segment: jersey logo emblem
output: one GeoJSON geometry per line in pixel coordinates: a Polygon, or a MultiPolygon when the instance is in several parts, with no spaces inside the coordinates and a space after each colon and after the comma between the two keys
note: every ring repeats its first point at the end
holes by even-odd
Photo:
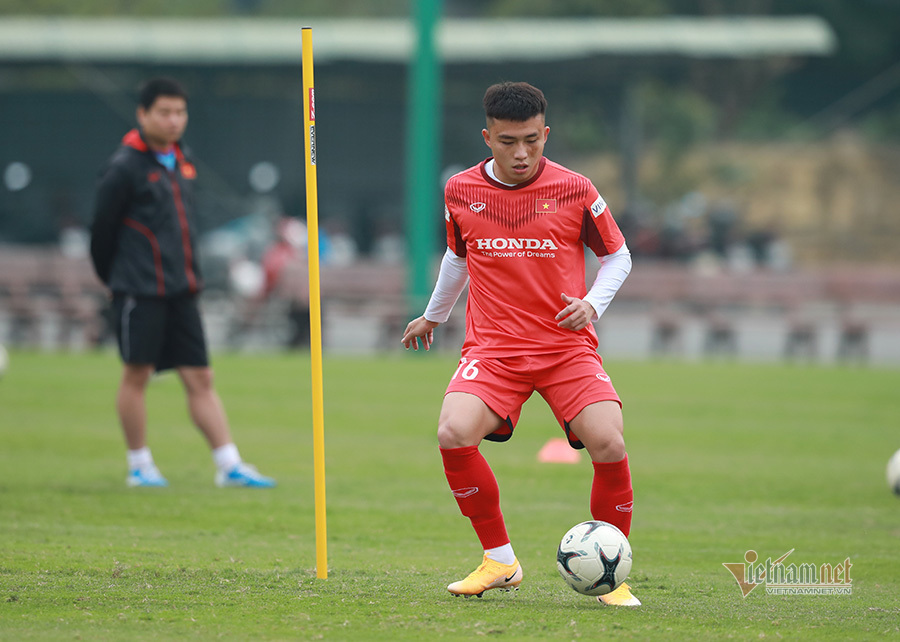
{"type": "Polygon", "coordinates": [[[557,213],[557,199],[535,199],[535,213],[557,213]]]}
{"type": "Polygon", "coordinates": [[[181,172],[182,176],[186,179],[191,180],[195,179],[197,175],[196,169],[194,165],[190,163],[183,163],[181,166],[181,172]]]}
{"type": "Polygon", "coordinates": [[[469,207],[473,212],[477,213],[483,211],[486,207],[486,203],[480,202],[476,202],[478,203],[472,203],[469,207]]]}
{"type": "Polygon", "coordinates": [[[607,209],[607,205],[605,201],[601,195],[592,205],[591,210],[592,215],[595,219],[607,209]]]}

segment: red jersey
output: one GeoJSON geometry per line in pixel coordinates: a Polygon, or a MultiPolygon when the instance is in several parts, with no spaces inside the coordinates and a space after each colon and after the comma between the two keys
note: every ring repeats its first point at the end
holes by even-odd
{"type": "Polygon", "coordinates": [[[561,298],[561,292],[580,299],[586,295],[584,245],[600,257],[616,252],[624,243],[624,239],[605,202],[589,179],[543,157],[534,176],[522,184],[507,186],[491,178],[485,169],[489,159],[452,177],[445,187],[445,213],[448,246],[457,256],[465,257],[470,281],[466,312],[466,336],[462,351],[463,356],[472,353],[484,357],[499,357],[558,352],[580,345],[589,345],[595,351],[599,342],[591,323],[579,333],[558,327],[555,316],[566,305],[561,298]]]}

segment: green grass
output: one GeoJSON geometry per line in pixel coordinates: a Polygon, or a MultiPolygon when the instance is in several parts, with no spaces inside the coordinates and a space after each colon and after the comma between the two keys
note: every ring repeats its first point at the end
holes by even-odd
{"type": "Polygon", "coordinates": [[[608,609],[567,589],[555,571],[555,548],[564,531],[587,516],[590,466],[538,464],[535,454],[548,438],[561,435],[542,399],[530,401],[512,441],[482,446],[500,481],[508,527],[527,577],[519,594],[487,593],[483,599],[455,599],[445,591],[446,584],[470,572],[481,557],[476,538],[447,490],[434,435],[440,399],[456,359],[445,353],[362,359],[326,358],[325,371],[329,579],[315,578],[315,533],[309,361],[305,355],[216,357],[218,384],[243,456],[280,481],[273,492],[213,488],[213,466],[199,434],[190,427],[178,381],[169,375],[155,380],[149,393],[151,447],[172,487],[153,491],[125,489],[124,447],[112,408],[119,366],[112,354],[60,355],[13,353],[10,370],[0,382],[0,640],[315,639],[353,640],[500,639],[599,639],[605,636],[640,639],[865,639],[900,633],[900,501],[886,490],[883,467],[900,442],[900,370],[763,365],[652,363],[609,363],[609,370],[625,402],[626,432],[637,500],[631,540],[636,558],[630,583],[645,605],[639,609],[608,609]],[[819,564],[851,560],[852,596],[767,596],[762,586],[744,599],[722,562],[739,562],[748,548],[773,559],[794,547],[792,561],[819,564]]]}

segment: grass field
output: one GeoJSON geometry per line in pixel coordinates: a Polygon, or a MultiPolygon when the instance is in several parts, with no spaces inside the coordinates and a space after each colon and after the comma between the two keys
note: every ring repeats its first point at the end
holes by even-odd
{"type": "Polygon", "coordinates": [[[526,579],[517,595],[489,592],[481,599],[452,598],[444,586],[472,570],[481,557],[477,541],[446,488],[434,434],[440,398],[456,362],[453,354],[400,354],[392,358],[326,358],[325,372],[329,579],[316,580],[309,361],[305,355],[251,356],[219,355],[215,361],[219,385],[243,456],[280,481],[273,492],[214,488],[212,463],[199,434],[190,427],[177,380],[169,375],[155,380],[149,393],[151,447],[171,487],[152,491],[125,489],[124,449],[112,408],[119,367],[113,354],[59,355],[13,353],[10,370],[0,382],[0,640],[327,639],[338,640],[525,639],[867,639],[900,634],[900,499],[888,493],[884,478],[885,461],[900,445],[900,370],[739,364],[610,363],[608,369],[626,404],[626,434],[635,487],[633,591],[645,602],[641,609],[610,609],[565,588],[555,569],[555,546],[568,527],[586,518],[591,467],[537,463],[536,453],[547,439],[560,435],[547,408],[537,396],[528,404],[512,441],[482,446],[501,483],[503,508],[526,579]],[[851,560],[852,596],[777,596],[760,587],[745,598],[722,562],[740,562],[749,548],[773,559],[794,548],[790,561],[817,565],[851,560]]]}

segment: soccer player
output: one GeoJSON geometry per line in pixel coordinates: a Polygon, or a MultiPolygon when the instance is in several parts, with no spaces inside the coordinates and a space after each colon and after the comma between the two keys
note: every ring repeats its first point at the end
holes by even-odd
{"type": "Polygon", "coordinates": [[[94,218],[91,233],[91,255],[97,274],[112,292],[119,349],[124,364],[116,404],[127,447],[128,473],[126,484],[134,488],[167,486],[147,446],[145,392],[153,372],[175,368],[185,388],[190,416],[208,442],[217,471],[216,485],[267,488],[276,484],[243,461],[233,441],[223,405],[215,389],[197,300],[202,284],[197,261],[193,186],[197,173],[188,151],[179,142],[188,122],[187,94],[180,84],[168,78],[154,78],[142,86],[136,115],[140,127],[125,134],[121,145],[104,166],[97,187],[94,218]]]}
{"type": "MultiPolygon", "coordinates": [[[[543,92],[527,83],[504,83],[488,87],[483,100],[487,126],[481,133],[493,156],[449,179],[445,189],[445,214],[448,244],[434,291],[423,315],[409,322],[401,341],[407,349],[430,348],[435,327],[446,320],[463,289],[469,283],[465,338],[458,367],[449,381],[439,418],[438,438],[445,474],[462,514],[469,518],[485,552],[481,565],[467,577],[447,586],[453,595],[482,595],[485,590],[518,588],[524,575],[505,528],[497,482],[479,447],[481,440],[506,441],[511,437],[524,402],[536,390],[547,401],[573,448],[585,448],[594,462],[589,505],[593,518],[614,524],[629,535],[633,497],[630,472],[624,443],[621,402],[597,354],[598,340],[592,324],[603,313],[630,271],[631,260],[625,241],[606,204],[589,179],[543,157],[550,129],[545,123],[546,101],[543,92]],[[600,268],[589,292],[585,284],[585,245],[599,258],[600,268]]],[[[607,604],[635,606],[640,604],[626,585],[598,599],[607,604]]]]}

